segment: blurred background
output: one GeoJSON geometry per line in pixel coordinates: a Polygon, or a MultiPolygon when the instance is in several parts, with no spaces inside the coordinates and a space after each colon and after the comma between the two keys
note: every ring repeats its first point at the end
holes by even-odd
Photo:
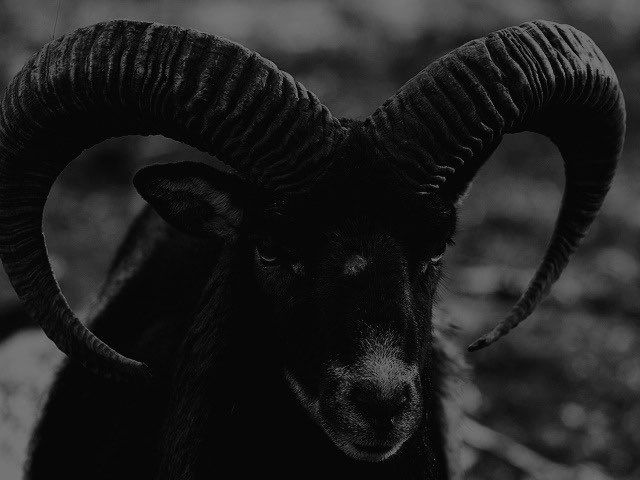
{"type": "MultiPolygon", "coordinates": [[[[602,211],[583,244],[545,302],[528,321],[495,346],[468,356],[472,378],[464,388],[462,402],[471,419],[465,427],[465,464],[468,479],[558,479],[640,479],[640,297],[638,289],[640,278],[640,165],[633,161],[640,145],[635,117],[640,107],[640,2],[633,0],[239,0],[218,1],[0,0],[0,87],[4,87],[30,55],[53,37],[84,25],[108,19],[125,18],[176,24],[227,37],[263,54],[315,92],[336,116],[364,117],[431,60],[466,41],[497,29],[537,18],[569,23],[588,33],[605,52],[620,77],[627,100],[629,127],[624,159],[602,211]]],[[[563,188],[562,161],[550,142],[531,133],[508,137],[481,173],[463,207],[456,245],[447,253],[447,272],[440,307],[459,327],[458,340],[463,347],[505,314],[526,284],[543,253],[553,225],[563,188]]],[[[45,230],[56,275],[75,311],[83,312],[95,297],[111,257],[132,218],[144,204],[129,183],[136,169],[161,157],[180,160],[205,158],[199,153],[162,138],[132,137],[106,142],[86,152],[63,173],[47,203],[45,230]]],[[[33,329],[16,333],[0,344],[0,479],[19,479],[30,432],[42,406],[49,383],[62,358],[40,331],[33,329]]],[[[0,272],[0,310],[14,301],[14,292],[0,272]]]]}

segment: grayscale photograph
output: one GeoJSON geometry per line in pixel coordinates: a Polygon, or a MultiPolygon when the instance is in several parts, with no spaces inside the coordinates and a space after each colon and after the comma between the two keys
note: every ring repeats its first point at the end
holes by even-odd
{"type": "Polygon", "coordinates": [[[640,475],[640,215],[640,129],[633,120],[640,111],[640,1],[617,0],[0,0],[0,480],[246,480],[637,480],[640,475]]]}

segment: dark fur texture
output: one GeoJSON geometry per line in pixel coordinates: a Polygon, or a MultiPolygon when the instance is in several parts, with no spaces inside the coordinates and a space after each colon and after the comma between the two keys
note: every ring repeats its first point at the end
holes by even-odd
{"type": "Polygon", "coordinates": [[[208,478],[207,472],[231,471],[235,478],[249,478],[275,471],[279,478],[448,478],[444,471],[447,428],[442,404],[453,405],[448,382],[457,378],[459,361],[441,330],[436,329],[430,375],[434,386],[427,409],[428,414],[414,440],[389,462],[369,464],[353,461],[331,444],[321,430],[310,421],[292,397],[276,368],[279,352],[273,350],[273,321],[255,301],[248,302],[252,286],[243,281],[241,268],[231,273],[229,262],[235,261],[229,250],[203,240],[195,240],[178,233],[148,209],[141,214],[116,257],[101,297],[93,311],[92,329],[123,351],[135,354],[153,366],[160,376],[153,388],[114,383],[101,379],[71,361],[66,362],[55,382],[32,443],[27,478],[137,478],[156,478],[160,468],[175,478],[208,478]],[[228,289],[219,292],[237,301],[223,301],[219,295],[207,296],[200,309],[216,308],[220,317],[203,316],[194,311],[199,291],[212,289],[213,280],[205,286],[211,271],[232,277],[228,289]],[[224,325],[233,313],[221,305],[242,305],[249,324],[224,325]],[[425,462],[430,463],[431,477],[424,477],[425,462]],[[426,456],[426,445],[436,446],[426,456]]]}

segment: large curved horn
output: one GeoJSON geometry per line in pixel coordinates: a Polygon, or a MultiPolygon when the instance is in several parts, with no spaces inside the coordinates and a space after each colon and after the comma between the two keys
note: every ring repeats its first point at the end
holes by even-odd
{"type": "Polygon", "coordinates": [[[568,259],[594,218],[607,192],[621,152],[625,129],[624,100],[615,73],[600,50],[587,35],[569,26],[543,21],[537,21],[495,32],[484,38],[471,41],[434,62],[413,78],[366,120],[365,125],[376,144],[393,158],[397,172],[421,189],[439,189],[456,200],[464,193],[473,177],[497,146],[504,134],[528,130],[545,134],[558,146],[564,159],[566,184],[563,198],[553,235],[543,260],[526,290],[506,318],[490,332],[472,344],[468,349],[476,350],[492,343],[516,326],[531,313],[567,264],[568,259]]]}
{"type": "Polygon", "coordinates": [[[257,184],[283,196],[301,188],[308,177],[327,167],[323,160],[343,134],[343,129],[316,97],[269,61],[239,45],[218,37],[170,26],[128,21],[112,21],[78,30],[44,46],[11,81],[0,103],[0,256],[14,288],[31,314],[60,349],[100,375],[123,379],[149,377],[147,366],[118,354],[88,331],[70,310],[52,274],[42,232],[43,207],[54,179],[80,151],[106,138],[130,134],[162,134],[216,155],[257,184]]]}

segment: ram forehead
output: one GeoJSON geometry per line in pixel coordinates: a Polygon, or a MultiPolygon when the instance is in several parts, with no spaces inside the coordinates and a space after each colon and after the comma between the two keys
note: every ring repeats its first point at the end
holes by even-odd
{"type": "Polygon", "coordinates": [[[369,262],[366,258],[359,254],[355,254],[350,257],[345,261],[343,270],[343,274],[349,276],[355,276],[362,272],[367,266],[369,262]]]}

